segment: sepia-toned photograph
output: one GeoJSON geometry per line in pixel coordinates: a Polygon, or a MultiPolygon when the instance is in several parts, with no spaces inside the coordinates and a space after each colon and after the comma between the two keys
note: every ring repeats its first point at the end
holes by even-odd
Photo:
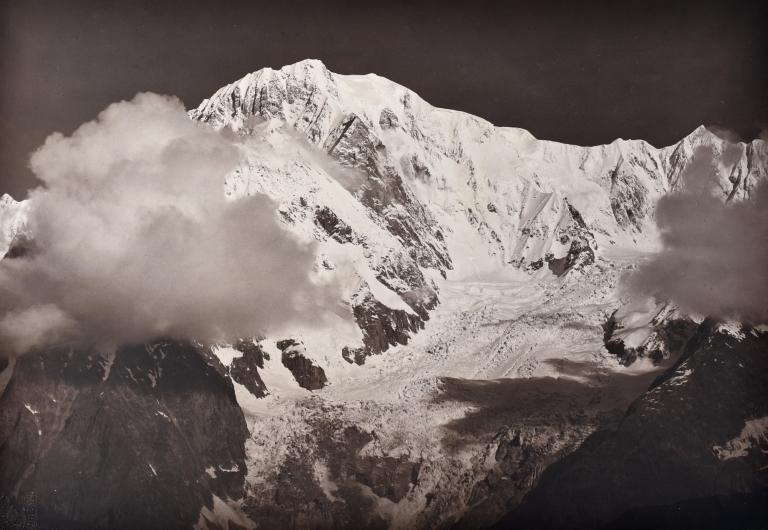
{"type": "Polygon", "coordinates": [[[257,0],[0,0],[0,530],[768,530],[768,2],[257,0]]]}

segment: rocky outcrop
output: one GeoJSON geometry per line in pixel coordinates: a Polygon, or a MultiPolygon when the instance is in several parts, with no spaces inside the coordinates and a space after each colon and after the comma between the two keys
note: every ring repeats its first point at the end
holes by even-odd
{"type": "Polygon", "coordinates": [[[419,478],[420,462],[410,460],[404,456],[397,457],[366,454],[362,450],[375,439],[375,434],[346,422],[336,416],[336,410],[324,407],[323,413],[310,420],[308,432],[302,435],[306,442],[286,448],[287,456],[280,465],[276,474],[263,484],[264,489],[246,500],[242,509],[259,527],[303,530],[308,529],[387,529],[390,523],[378,511],[378,503],[396,504],[409,493],[419,478]]]}
{"type": "MultiPolygon", "coordinates": [[[[609,373],[590,372],[589,365],[574,363],[562,373],[582,376],[580,380],[564,377],[537,377],[485,380],[443,378],[441,392],[437,397],[438,401],[459,401],[472,407],[466,416],[448,424],[458,446],[487,439],[483,450],[474,452],[478,467],[468,494],[460,501],[466,505],[451,511],[457,515],[451,528],[470,529],[490,527],[515,506],[538,482],[543,470],[578,447],[589,435],[602,425],[614,423],[626,405],[626,399],[607,398],[606,394],[617,381],[611,382],[609,373]]],[[[631,382],[625,377],[623,383],[631,382]]]]}
{"type": "Polygon", "coordinates": [[[264,397],[269,394],[268,390],[258,371],[264,368],[264,360],[270,357],[265,353],[259,344],[251,340],[241,340],[232,347],[243,354],[241,357],[233,359],[228,369],[229,376],[236,382],[241,384],[257,398],[264,397]]]}
{"type": "Polygon", "coordinates": [[[329,207],[325,206],[315,211],[315,223],[320,227],[332,238],[340,243],[352,243],[354,239],[354,231],[343,221],[335,214],[329,207]]]}
{"type": "Polygon", "coordinates": [[[366,295],[362,301],[353,307],[353,314],[363,334],[363,347],[359,348],[345,347],[342,352],[344,359],[351,363],[362,364],[367,356],[381,353],[398,344],[407,344],[411,334],[415,333],[424,326],[423,320],[416,314],[400,309],[393,309],[384,305],[372,296],[366,295]]]}
{"type": "Polygon", "coordinates": [[[203,507],[213,508],[213,496],[236,499],[242,496],[245,473],[245,442],[248,432],[230,382],[222,376],[214,358],[190,344],[162,341],[150,345],[121,347],[112,356],[89,350],[63,348],[31,353],[16,360],[10,380],[0,400],[0,496],[22,504],[32,496],[41,528],[154,528],[159,529],[190,528],[203,507]]]}
{"type": "Polygon", "coordinates": [[[517,505],[538,481],[542,471],[574,448],[581,440],[580,429],[570,429],[566,435],[562,426],[543,426],[533,429],[523,428],[507,428],[498,433],[495,440],[496,448],[494,455],[495,464],[485,477],[474,485],[468,501],[468,508],[461,518],[452,528],[466,530],[490,527],[513,506],[517,505]]]}
{"type": "Polygon", "coordinates": [[[550,271],[557,276],[562,276],[572,269],[579,270],[593,264],[595,260],[595,255],[593,250],[590,245],[581,239],[573,239],[570,243],[567,253],[562,257],[556,258],[551,254],[547,254],[544,259],[548,265],[550,271]]]}
{"type": "Polygon", "coordinates": [[[277,342],[277,347],[282,353],[282,363],[293,375],[299,386],[308,390],[317,390],[323,388],[327,382],[327,380],[324,370],[310,359],[305,356],[306,350],[303,344],[292,339],[286,339],[277,342]]]}
{"type": "Polygon", "coordinates": [[[381,112],[379,120],[379,124],[382,129],[388,129],[395,128],[399,126],[399,120],[396,114],[392,110],[388,108],[384,108],[381,112]]]}
{"type": "Polygon", "coordinates": [[[657,365],[664,360],[680,354],[699,326],[689,318],[677,313],[676,309],[671,303],[665,303],[652,313],[648,321],[640,324],[624,322],[619,310],[614,311],[603,326],[604,334],[603,340],[607,351],[618,357],[623,365],[628,366],[635,362],[638,358],[648,357],[657,365]],[[633,326],[645,328],[644,337],[640,340],[633,340],[631,334],[627,336],[627,331],[631,332],[633,326]]]}
{"type": "Polygon", "coordinates": [[[393,259],[390,255],[383,259],[378,268],[377,280],[394,292],[416,313],[423,322],[429,320],[429,312],[437,306],[439,302],[437,290],[433,283],[427,280],[421,270],[412,260],[400,259],[393,259]]]}

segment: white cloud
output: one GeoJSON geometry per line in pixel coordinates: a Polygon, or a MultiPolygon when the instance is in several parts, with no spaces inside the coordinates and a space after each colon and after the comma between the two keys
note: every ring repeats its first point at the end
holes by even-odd
{"type": "Polygon", "coordinates": [[[271,327],[294,321],[321,323],[324,315],[341,301],[336,285],[318,285],[311,277],[315,261],[315,247],[300,242],[278,224],[275,206],[267,196],[259,195],[226,202],[223,191],[224,177],[241,163],[242,140],[227,131],[219,132],[190,120],[180,101],[144,92],[131,101],[112,104],[95,121],[84,124],[70,137],[53,133],[31,159],[31,168],[45,184],[30,194],[30,223],[36,250],[23,259],[0,261],[0,337],[12,342],[17,352],[67,337],[109,345],[150,340],[163,335],[212,342],[267,332],[271,327]]]}

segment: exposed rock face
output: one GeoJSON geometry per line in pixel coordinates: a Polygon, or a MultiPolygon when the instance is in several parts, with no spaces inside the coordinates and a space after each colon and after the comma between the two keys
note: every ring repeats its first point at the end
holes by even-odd
{"type": "Polygon", "coordinates": [[[694,335],[698,327],[691,319],[678,314],[673,304],[666,303],[650,312],[648,322],[637,322],[636,318],[631,322],[624,322],[625,315],[619,314],[621,309],[615,311],[604,325],[604,343],[608,351],[617,356],[625,366],[629,366],[639,358],[647,357],[657,364],[683,351],[690,338],[694,335]],[[631,330],[642,326],[647,330],[645,336],[639,340],[625,333],[625,328],[631,330]]]}
{"type": "Polygon", "coordinates": [[[26,215],[27,203],[24,201],[20,202],[16,201],[8,194],[3,194],[0,198],[0,258],[7,253],[12,242],[17,236],[25,231],[26,215]]]}
{"type": "Polygon", "coordinates": [[[645,187],[643,182],[657,180],[660,167],[655,159],[643,145],[642,150],[638,157],[635,153],[626,160],[624,154],[620,156],[616,166],[609,174],[611,186],[610,192],[611,202],[611,209],[618,225],[624,228],[629,228],[640,232],[643,228],[643,222],[646,218],[649,210],[647,199],[650,190],[645,187]],[[636,170],[640,171],[648,179],[642,179],[637,176],[636,170]]]}
{"type": "Polygon", "coordinates": [[[525,427],[509,428],[502,430],[496,437],[497,447],[494,456],[496,464],[483,480],[475,484],[469,500],[469,507],[463,516],[452,528],[460,529],[489,528],[513,506],[517,505],[528,491],[535,486],[543,470],[548,466],[566,454],[582,441],[582,435],[587,431],[578,428],[565,430],[562,425],[530,429],[525,427]]]}
{"type": "MultiPolygon", "coordinates": [[[[492,381],[444,379],[440,400],[462,400],[474,405],[474,410],[456,423],[464,437],[455,439],[456,444],[468,443],[473,437],[489,430],[493,435],[487,446],[488,460],[485,473],[473,484],[464,509],[451,527],[463,529],[489,528],[517,504],[537,483],[542,472],[548,466],[573,451],[599,426],[614,423],[625,405],[620,397],[603,398],[605,380],[601,374],[592,374],[593,381],[582,381],[566,378],[543,378],[501,379],[492,381]]],[[[585,367],[575,364],[572,368],[575,373],[580,373],[585,367]]]]}
{"type": "Polygon", "coordinates": [[[555,233],[560,245],[569,245],[566,254],[558,259],[551,253],[547,253],[543,258],[548,264],[549,268],[556,276],[561,276],[573,269],[581,270],[595,262],[595,251],[597,247],[593,234],[588,230],[585,222],[579,211],[564,198],[564,204],[567,209],[567,213],[563,213],[564,217],[568,219],[567,223],[559,225],[555,233]]]}
{"type": "Polygon", "coordinates": [[[399,120],[396,114],[392,110],[388,108],[384,108],[381,112],[379,120],[379,124],[382,129],[386,129],[395,128],[399,126],[399,120]]]}
{"type": "Polygon", "coordinates": [[[367,294],[364,299],[353,308],[355,318],[363,333],[363,340],[364,346],[360,348],[345,348],[342,352],[343,357],[349,362],[362,364],[367,356],[383,352],[397,344],[407,344],[410,335],[423,327],[423,322],[417,314],[409,313],[403,310],[389,308],[371,296],[367,294]]]}
{"type": "Polygon", "coordinates": [[[711,322],[705,321],[689,344],[681,360],[632,405],[616,429],[597,432],[575,452],[545,471],[538,486],[498,528],[619,528],[640,526],[672,528],[676,522],[697,520],[695,511],[714,501],[718,503],[711,520],[702,522],[704,528],[719,527],[720,523],[741,520],[744,528],[762,527],[768,514],[764,508],[755,509],[768,486],[766,434],[768,427],[768,334],[749,329],[728,332],[714,329],[711,322]]]}
{"type": "Polygon", "coordinates": [[[270,358],[262,349],[260,345],[251,340],[241,340],[233,347],[242,353],[242,356],[234,359],[229,367],[229,374],[232,379],[246,387],[256,398],[265,397],[269,393],[260,375],[258,370],[264,368],[264,360],[270,358]]]}
{"type": "Polygon", "coordinates": [[[282,362],[284,366],[290,370],[299,386],[308,390],[317,390],[322,388],[327,383],[327,379],[323,369],[314,363],[304,355],[306,351],[304,345],[292,339],[286,339],[278,342],[277,346],[282,352],[282,362]]]}
{"type": "Polygon", "coordinates": [[[589,265],[593,264],[595,260],[595,255],[590,245],[582,240],[573,239],[566,255],[560,258],[555,258],[550,254],[546,254],[545,259],[551,272],[557,276],[561,276],[573,269],[582,269],[589,265]]]}
{"type": "Polygon", "coordinates": [[[375,439],[375,434],[349,424],[337,417],[334,410],[324,407],[325,414],[314,418],[306,435],[307,443],[287,447],[288,456],[279,467],[275,476],[264,483],[264,491],[257,491],[245,501],[244,510],[259,527],[293,529],[387,529],[389,523],[377,513],[377,497],[393,503],[400,501],[418,480],[421,463],[404,457],[379,456],[361,453],[365,446],[375,439]]]}
{"type": "Polygon", "coordinates": [[[245,473],[244,446],[247,430],[230,382],[221,376],[215,360],[191,345],[164,341],[152,345],[121,348],[109,358],[87,350],[52,350],[29,354],[16,360],[12,376],[0,400],[0,496],[18,500],[33,495],[41,528],[188,528],[197,521],[201,507],[213,507],[213,496],[236,499],[242,496],[245,473]]]}
{"type": "Polygon", "coordinates": [[[352,243],[354,234],[352,230],[344,221],[340,220],[332,210],[327,207],[318,208],[315,213],[315,222],[331,237],[340,243],[352,243]]]}

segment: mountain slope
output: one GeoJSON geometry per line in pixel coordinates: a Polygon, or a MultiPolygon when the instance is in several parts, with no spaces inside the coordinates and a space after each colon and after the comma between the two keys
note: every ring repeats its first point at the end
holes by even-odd
{"type": "Polygon", "coordinates": [[[231,381],[224,376],[215,357],[202,354],[192,345],[164,341],[144,347],[123,347],[111,356],[85,350],[53,349],[20,357],[7,368],[14,372],[0,399],[0,493],[15,499],[33,498],[39,522],[45,528],[189,528],[197,522],[202,507],[213,508],[216,500],[240,497],[245,475],[244,442],[248,435],[243,415],[235,399],[231,381]]]}
{"type": "Polygon", "coordinates": [[[499,528],[611,528],[640,527],[673,528],[693,519],[703,501],[719,507],[711,512],[712,520],[699,520],[697,527],[720,528],[724,525],[743,528],[763,528],[768,514],[765,510],[751,511],[750,495],[759,503],[768,487],[767,465],[768,401],[765,391],[768,386],[768,335],[753,329],[738,331],[714,331],[712,323],[705,321],[698,329],[696,343],[691,343],[680,363],[659,379],[631,406],[617,428],[593,435],[574,453],[551,467],[543,475],[540,484],[499,528]]]}

